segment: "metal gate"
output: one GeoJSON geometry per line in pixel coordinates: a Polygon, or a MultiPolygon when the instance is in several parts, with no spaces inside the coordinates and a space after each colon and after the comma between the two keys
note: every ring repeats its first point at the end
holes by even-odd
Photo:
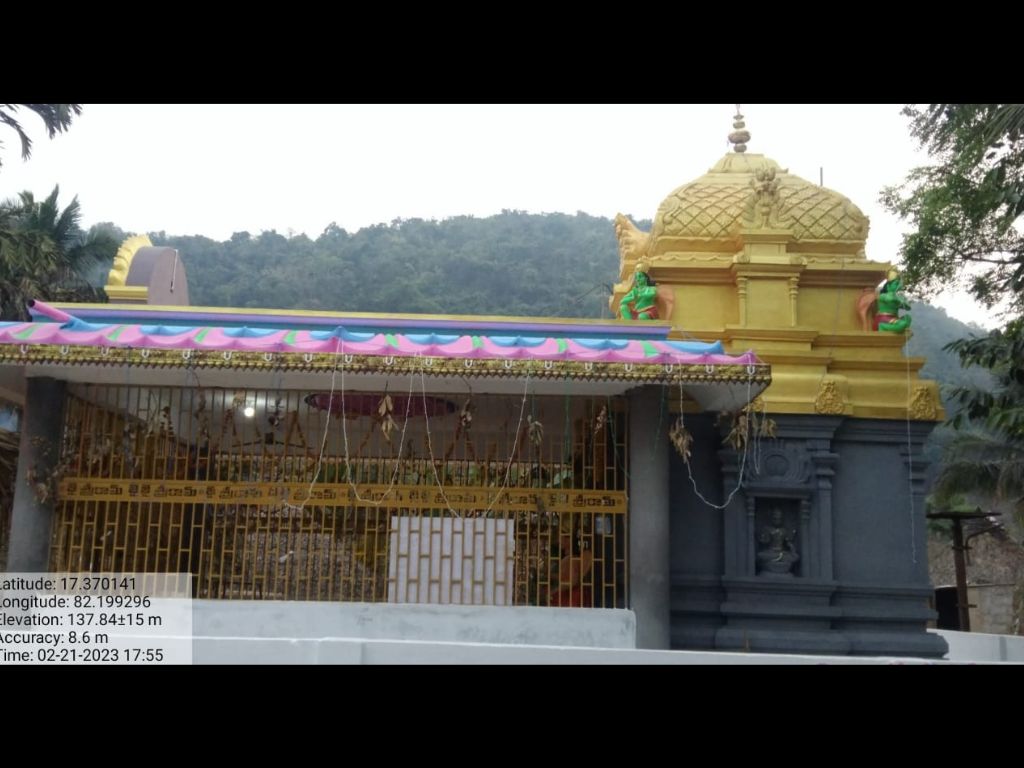
{"type": "Polygon", "coordinates": [[[592,607],[626,606],[626,409],[622,398],[603,398],[430,394],[410,380],[401,392],[314,392],[88,385],[74,388],[66,402],[60,459],[52,480],[59,500],[50,567],[56,571],[192,572],[196,598],[330,600],[592,607]]]}

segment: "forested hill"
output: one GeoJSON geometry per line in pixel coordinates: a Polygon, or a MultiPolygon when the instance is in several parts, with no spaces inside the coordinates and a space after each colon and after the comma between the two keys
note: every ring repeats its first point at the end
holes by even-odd
{"type": "MultiPolygon", "coordinates": [[[[926,357],[926,362],[921,372],[921,377],[938,381],[948,418],[952,418],[960,408],[950,396],[950,391],[957,386],[977,387],[983,389],[992,388],[993,381],[989,371],[975,367],[962,368],[959,359],[954,353],[943,350],[944,346],[953,340],[973,335],[984,335],[985,331],[978,326],[968,325],[948,316],[945,310],[917,302],[912,302],[912,335],[904,349],[911,357],[926,357]]],[[[944,449],[955,437],[958,432],[942,423],[929,436],[924,447],[924,454],[930,464],[927,474],[929,486],[941,469],[944,449]]]]}
{"type": "Polygon", "coordinates": [[[153,242],[179,249],[188,272],[191,302],[196,305],[389,312],[594,317],[611,316],[606,303],[619,266],[613,221],[584,214],[530,214],[508,211],[487,218],[457,217],[441,221],[407,220],[367,227],[352,234],[331,224],[315,241],[303,235],[287,237],[272,231],[256,235],[237,233],[228,241],[218,242],[205,237],[182,237],[153,232],[153,242]]]}
{"type": "MultiPolygon", "coordinates": [[[[928,358],[922,372],[923,377],[936,380],[945,387],[967,385],[982,388],[991,387],[992,380],[988,371],[975,367],[963,369],[956,354],[942,350],[944,346],[953,340],[974,335],[981,336],[987,332],[979,326],[966,324],[949,316],[943,309],[913,301],[911,310],[913,333],[905,349],[910,356],[928,358]]],[[[947,409],[952,405],[945,398],[947,409]]]]}

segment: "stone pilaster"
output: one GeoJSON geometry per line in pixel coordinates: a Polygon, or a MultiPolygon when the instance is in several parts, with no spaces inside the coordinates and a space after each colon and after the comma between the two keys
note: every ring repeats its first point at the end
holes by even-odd
{"type": "Polygon", "coordinates": [[[31,377],[26,380],[26,400],[22,422],[16,483],[12,514],[8,561],[8,572],[40,572],[48,570],[51,535],[55,511],[54,490],[48,480],[59,459],[61,429],[66,383],[51,378],[31,377]],[[41,482],[50,486],[44,492],[36,486],[41,482]]]}
{"type": "MultiPolygon", "coordinates": [[[[629,536],[630,606],[637,617],[637,648],[669,649],[670,626],[669,605],[669,575],[670,561],[668,438],[653,440],[660,421],[660,390],[656,387],[642,387],[629,392],[630,479],[629,483],[630,525],[629,536]]],[[[667,425],[662,424],[661,432],[666,432],[667,425]]]]}

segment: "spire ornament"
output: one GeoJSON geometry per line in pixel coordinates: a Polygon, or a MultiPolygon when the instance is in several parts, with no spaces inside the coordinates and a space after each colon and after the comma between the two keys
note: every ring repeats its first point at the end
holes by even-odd
{"type": "Polygon", "coordinates": [[[728,141],[734,145],[734,152],[739,153],[744,153],[747,149],[746,143],[750,140],[751,136],[750,132],[745,129],[745,123],[742,115],[740,111],[740,104],[736,104],[736,112],[734,119],[733,127],[735,130],[728,135],[728,141]]]}

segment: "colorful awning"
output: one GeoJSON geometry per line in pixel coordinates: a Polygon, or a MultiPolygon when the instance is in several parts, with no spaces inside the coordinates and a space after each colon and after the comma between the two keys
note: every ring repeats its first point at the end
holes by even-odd
{"type": "MultiPolygon", "coordinates": [[[[566,335],[531,333],[527,323],[511,319],[505,324],[491,323],[493,333],[443,333],[429,327],[390,332],[355,330],[342,323],[330,329],[282,328],[176,322],[153,324],[134,322],[90,322],[39,301],[31,306],[35,320],[28,322],[0,322],[0,364],[37,363],[321,370],[343,364],[352,373],[422,369],[432,375],[522,376],[525,372],[545,378],[663,381],[751,381],[765,386],[770,380],[770,369],[750,351],[740,355],[725,354],[721,342],[680,341],[653,337],[648,331],[631,338],[631,326],[606,327],[603,336],[572,334],[573,327],[566,325],[566,335]]],[[[192,320],[186,310],[171,319],[192,320]]],[[[145,309],[139,310],[136,319],[147,316],[145,309]]]]}

